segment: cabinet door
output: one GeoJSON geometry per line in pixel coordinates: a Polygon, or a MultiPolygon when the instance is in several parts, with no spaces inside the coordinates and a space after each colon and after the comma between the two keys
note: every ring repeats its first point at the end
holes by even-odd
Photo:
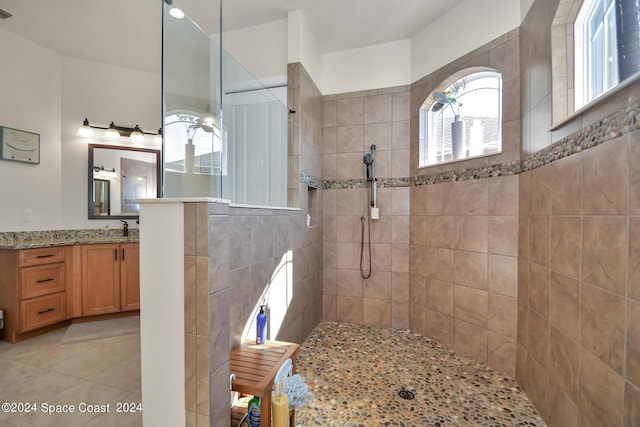
{"type": "Polygon", "coordinates": [[[139,256],[139,244],[135,243],[121,244],[121,266],[120,270],[121,290],[121,311],[136,310],[140,308],[140,279],[139,256]]]}
{"type": "Polygon", "coordinates": [[[110,313],[120,311],[120,249],[118,244],[100,244],[96,245],[82,245],[82,298],[83,316],[110,313]]]}

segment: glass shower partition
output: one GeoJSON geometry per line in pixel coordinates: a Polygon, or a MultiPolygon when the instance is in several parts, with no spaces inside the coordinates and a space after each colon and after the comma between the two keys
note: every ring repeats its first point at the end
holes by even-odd
{"type": "Polygon", "coordinates": [[[221,8],[210,8],[205,17],[197,8],[189,9],[190,3],[185,1],[187,15],[179,20],[169,14],[170,5],[166,2],[163,20],[163,149],[164,197],[210,197],[230,199],[233,203],[272,206],[287,206],[287,127],[288,109],[274,93],[264,87],[232,57],[220,47],[220,18],[215,16],[221,8]],[[189,17],[190,9],[198,16],[189,17]]]}

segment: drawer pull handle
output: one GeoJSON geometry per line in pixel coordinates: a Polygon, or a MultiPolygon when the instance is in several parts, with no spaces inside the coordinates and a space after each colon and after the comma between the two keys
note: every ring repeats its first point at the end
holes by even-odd
{"type": "Polygon", "coordinates": [[[55,311],[55,308],[49,308],[44,310],[38,311],[38,315],[53,311],[55,311]]]}
{"type": "Polygon", "coordinates": [[[52,257],[55,255],[53,254],[44,254],[42,255],[38,255],[35,257],[39,259],[43,258],[47,258],[52,257]]]}
{"type": "Polygon", "coordinates": [[[52,281],[56,280],[53,278],[49,278],[45,279],[41,279],[36,282],[37,283],[43,283],[52,281]]]}

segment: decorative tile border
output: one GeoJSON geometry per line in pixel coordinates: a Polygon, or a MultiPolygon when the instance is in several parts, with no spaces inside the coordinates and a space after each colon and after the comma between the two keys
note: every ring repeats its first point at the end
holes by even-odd
{"type": "MultiPolygon", "coordinates": [[[[378,179],[378,188],[417,186],[478,179],[517,174],[538,168],[627,134],[640,130],[640,101],[633,104],[594,123],[589,125],[529,156],[524,159],[490,165],[423,175],[410,178],[388,178],[378,179]]],[[[327,189],[341,189],[366,188],[368,184],[365,179],[349,179],[345,180],[322,180],[322,188],[327,189]]]]}

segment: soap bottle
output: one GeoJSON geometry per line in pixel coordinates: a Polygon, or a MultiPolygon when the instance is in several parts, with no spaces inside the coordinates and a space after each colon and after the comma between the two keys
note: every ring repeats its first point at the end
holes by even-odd
{"type": "Polygon", "coordinates": [[[256,344],[263,344],[266,342],[267,328],[267,316],[264,310],[265,305],[260,305],[260,311],[257,317],[257,327],[256,344]]]}
{"type": "Polygon", "coordinates": [[[249,427],[260,427],[260,401],[259,397],[255,396],[249,401],[248,408],[248,414],[247,419],[249,427]]]}

